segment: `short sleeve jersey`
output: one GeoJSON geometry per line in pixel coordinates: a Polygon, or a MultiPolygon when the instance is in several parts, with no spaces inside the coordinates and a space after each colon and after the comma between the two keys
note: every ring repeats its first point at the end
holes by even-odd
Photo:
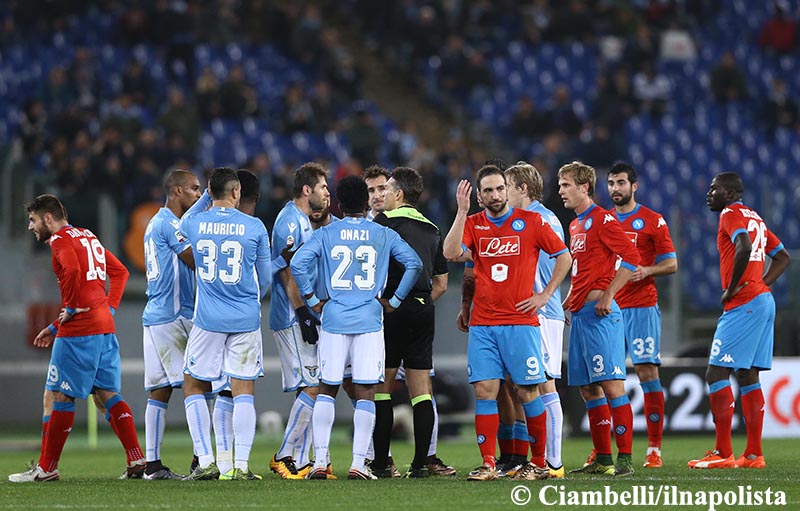
{"type": "Polygon", "coordinates": [[[572,275],[572,286],[569,303],[569,311],[576,312],[582,308],[589,293],[593,290],[605,290],[613,279],[617,270],[617,262],[632,272],[639,263],[640,255],[612,213],[594,204],[570,223],[570,247],[573,258],[572,275]]]}
{"type": "Polygon", "coordinates": [[[250,332],[260,328],[261,312],[260,298],[264,293],[259,284],[265,278],[256,272],[256,265],[271,272],[269,238],[266,228],[261,220],[231,208],[213,207],[206,211],[195,214],[186,213],[180,223],[181,233],[188,238],[192,246],[196,269],[197,293],[194,323],[205,330],[226,333],[250,332]]]}
{"type": "Polygon", "coordinates": [[[726,311],[748,302],[758,295],[771,291],[763,280],[766,255],[771,257],[784,248],[782,243],[768,228],[757,212],[737,201],[721,210],[718,230],[717,245],[720,256],[720,276],[723,289],[727,289],[731,280],[734,262],[735,248],[735,238],[741,233],[746,233],[750,238],[752,246],[749,262],[740,280],[738,285],[747,284],[723,307],[726,311]]]}
{"type": "Polygon", "coordinates": [[[142,321],[144,326],[158,325],[172,322],[180,316],[189,318],[193,316],[195,289],[194,275],[192,269],[180,260],[179,255],[191,246],[188,239],[181,234],[178,228],[180,220],[170,209],[163,206],[149,222],[144,235],[144,245],[147,285],[146,294],[148,299],[143,312],[142,321]]]}
{"type": "MultiPolygon", "coordinates": [[[[622,214],[614,212],[623,229],[639,251],[641,266],[650,266],[657,264],[666,259],[675,258],[676,254],[667,224],[662,215],[638,203],[633,211],[622,214]]],[[[630,281],[614,296],[620,308],[636,308],[651,307],[657,304],[657,291],[654,277],[650,276],[637,282],[630,281]]]]}
{"type": "MultiPolygon", "coordinates": [[[[549,282],[552,277],[555,264],[555,260],[547,254],[540,250],[534,291],[538,293],[542,292],[549,282]]],[[[526,208],[530,211],[539,213],[546,221],[563,242],[564,240],[564,234],[562,224],[556,215],[540,202],[535,200],[526,208]]],[[[558,287],[548,302],[539,312],[542,317],[564,321],[564,313],[562,303],[561,291],[558,287]]]]}
{"type": "Polygon", "coordinates": [[[538,316],[520,313],[516,309],[516,304],[530,297],[533,291],[540,250],[554,257],[566,251],[566,246],[540,214],[512,207],[507,214],[497,218],[489,218],[485,210],[468,217],[464,226],[463,245],[472,252],[476,285],[470,322],[474,326],[509,325],[539,325],[538,316]]]}

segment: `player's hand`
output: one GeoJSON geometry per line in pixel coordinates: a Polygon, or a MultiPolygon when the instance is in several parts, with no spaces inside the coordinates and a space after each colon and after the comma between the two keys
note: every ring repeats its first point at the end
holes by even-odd
{"type": "MultiPolygon", "coordinates": [[[[288,242],[286,247],[281,251],[280,255],[285,261],[287,265],[290,264],[294,254],[296,253],[296,249],[294,249],[294,240],[290,239],[288,242]]],[[[302,246],[302,242],[297,248],[298,250],[302,246]]]]}
{"type": "Polygon", "coordinates": [[[46,348],[50,346],[53,342],[55,336],[48,327],[46,327],[38,333],[33,342],[33,346],[40,348],[46,348]]]}
{"type": "Polygon", "coordinates": [[[613,297],[607,293],[604,292],[599,299],[595,305],[595,312],[596,316],[604,317],[609,315],[611,312],[611,308],[613,300],[613,297]]]}
{"type": "Polygon", "coordinates": [[[469,324],[471,312],[469,308],[462,307],[461,311],[458,314],[456,320],[458,329],[463,332],[469,332],[469,324]]]}
{"type": "Polygon", "coordinates": [[[321,314],[325,304],[330,300],[328,299],[323,299],[325,300],[319,300],[321,301],[310,309],[318,314],[321,314]]]}
{"type": "Polygon", "coordinates": [[[91,309],[87,307],[83,308],[80,307],[75,309],[73,313],[68,313],[66,308],[62,308],[59,317],[59,324],[63,325],[72,319],[77,315],[81,313],[86,312],[91,309]]]}
{"type": "Polygon", "coordinates": [[[377,299],[381,304],[385,313],[391,313],[395,311],[396,310],[390,303],[388,299],[377,297],[377,299]]]}
{"type": "Polygon", "coordinates": [[[301,330],[303,341],[312,345],[316,344],[319,338],[319,334],[317,327],[320,323],[311,313],[307,307],[304,305],[294,310],[301,330]]]}
{"type": "Polygon", "coordinates": [[[457,186],[456,195],[457,204],[459,212],[466,213],[470,210],[470,199],[472,191],[472,187],[469,181],[465,179],[462,179],[457,186]]]}
{"type": "Polygon", "coordinates": [[[548,300],[540,293],[533,293],[533,295],[515,305],[516,311],[533,316],[537,311],[546,305],[548,300]]]}
{"type": "Polygon", "coordinates": [[[635,282],[640,281],[650,276],[650,273],[647,267],[639,265],[632,273],[630,281],[635,282]]]}
{"type": "Polygon", "coordinates": [[[566,307],[564,310],[564,320],[565,326],[570,326],[571,322],[571,313],[567,311],[566,307]]]}
{"type": "Polygon", "coordinates": [[[725,289],[722,295],[721,299],[721,303],[724,305],[743,289],[748,283],[747,281],[731,290],[731,288],[725,289]]]}

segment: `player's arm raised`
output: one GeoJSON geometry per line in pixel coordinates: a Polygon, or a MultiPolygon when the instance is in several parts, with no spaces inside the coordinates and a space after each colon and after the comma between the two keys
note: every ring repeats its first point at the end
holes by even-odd
{"type": "Polygon", "coordinates": [[[470,206],[470,196],[472,191],[472,187],[468,180],[461,180],[458,185],[456,193],[456,198],[458,207],[455,219],[443,243],[443,251],[445,258],[451,261],[456,261],[463,257],[464,251],[462,244],[464,228],[470,206]]]}

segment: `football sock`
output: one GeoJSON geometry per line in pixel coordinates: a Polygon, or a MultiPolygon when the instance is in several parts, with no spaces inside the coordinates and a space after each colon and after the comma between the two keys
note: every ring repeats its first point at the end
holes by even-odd
{"type": "Polygon", "coordinates": [[[104,416],[109,425],[116,436],[120,436],[117,430],[115,422],[111,420],[111,415],[110,413],[107,409],[106,412],[104,416]]]}
{"type": "Polygon", "coordinates": [[[514,453],[515,440],[514,437],[514,424],[505,424],[500,422],[497,435],[498,442],[500,453],[500,457],[504,459],[514,453]]]}
{"type": "Polygon", "coordinates": [[[618,455],[623,454],[630,455],[632,452],[633,426],[633,417],[632,410],[629,399],[626,394],[620,396],[609,401],[613,422],[618,455]]]}
{"type": "MultiPolygon", "coordinates": [[[[745,455],[750,455],[763,456],[761,442],[764,417],[764,406],[765,402],[760,382],[746,386],[739,388],[742,396],[742,411],[745,422],[747,435],[747,446],[744,452],[745,455]]],[[[795,403],[799,402],[795,399],[795,403]]]]}
{"type": "Polygon", "coordinates": [[[545,467],[546,433],[546,419],[545,406],[540,396],[529,402],[522,404],[526,417],[527,433],[529,438],[531,453],[531,462],[540,467],[545,467]]]}
{"type": "Polygon", "coordinates": [[[328,453],[332,426],[334,421],[335,413],[335,398],[324,394],[319,394],[314,407],[312,417],[312,428],[315,459],[314,468],[326,468],[329,458],[328,453]]]}
{"type": "Polygon", "coordinates": [[[433,408],[430,394],[423,394],[412,399],[413,421],[415,448],[415,454],[411,466],[415,468],[422,468],[425,464],[433,430],[434,416],[433,408]]]}
{"type": "Polygon", "coordinates": [[[116,394],[105,403],[104,405],[111,415],[111,420],[114,424],[114,429],[126,452],[128,466],[135,461],[142,460],[144,456],[141,450],[136,430],[134,419],[131,410],[120,394],[116,394]]]}
{"type": "Polygon", "coordinates": [[[715,382],[709,385],[709,397],[711,409],[714,420],[716,436],[716,444],[715,448],[721,457],[726,458],[732,455],[732,447],[731,426],[735,403],[731,387],[730,381],[726,379],[715,382]]]}
{"type": "Polygon", "coordinates": [[[288,456],[292,456],[296,445],[305,432],[310,422],[314,405],[314,401],[309,395],[304,392],[300,392],[294,401],[290,411],[282,443],[276,455],[276,459],[281,459],[288,456]]]}
{"type": "Polygon", "coordinates": [[[513,449],[512,453],[516,456],[520,458],[528,459],[528,453],[530,449],[530,439],[528,431],[527,422],[528,421],[516,420],[513,427],[513,449]]]}
{"type": "Polygon", "coordinates": [[[372,434],[375,426],[376,414],[376,407],[374,401],[370,400],[358,400],[354,413],[353,420],[354,427],[353,444],[353,459],[351,467],[361,470],[364,470],[364,463],[372,434]]]}
{"type": "Polygon", "coordinates": [[[315,403],[315,399],[306,393],[302,391],[297,398],[301,400],[302,407],[299,409],[300,414],[299,423],[304,421],[305,425],[302,429],[297,428],[297,435],[293,441],[294,445],[292,456],[296,463],[298,468],[305,466],[310,462],[310,451],[313,439],[312,434],[312,426],[311,419],[315,403]]]}
{"type": "Polygon", "coordinates": [[[494,467],[496,463],[497,435],[499,424],[499,420],[497,400],[476,400],[476,410],[475,427],[478,445],[484,464],[494,467]]]}
{"type": "Polygon", "coordinates": [[[563,423],[564,417],[560,399],[558,392],[554,392],[542,395],[542,400],[545,406],[547,426],[546,433],[547,442],[546,453],[546,460],[549,465],[554,468],[559,468],[563,465],[561,453],[562,447],[563,423]]]}
{"type": "Polygon", "coordinates": [[[644,396],[644,411],[647,425],[648,439],[648,446],[653,447],[660,448],[662,440],[665,400],[660,379],[640,383],[644,396]]]}
{"type": "Polygon", "coordinates": [[[374,397],[375,409],[375,429],[373,435],[373,443],[374,455],[372,467],[377,470],[386,468],[388,465],[388,459],[390,444],[391,434],[393,427],[393,409],[391,399],[391,395],[387,393],[376,393],[374,397]]]}
{"type": "Polygon", "coordinates": [[[75,405],[74,401],[54,402],[47,430],[47,440],[45,444],[43,455],[39,459],[39,465],[45,472],[51,472],[57,469],[61,453],[74,423],[75,409],[75,405]]]}
{"type": "Polygon", "coordinates": [[[251,394],[241,394],[233,398],[234,405],[233,416],[234,446],[234,467],[246,472],[248,471],[248,463],[255,436],[256,426],[256,413],[254,405],[254,396],[251,394]]]}
{"type": "Polygon", "coordinates": [[[145,425],[146,459],[147,462],[154,462],[160,460],[160,448],[165,429],[165,420],[168,403],[148,398],[145,413],[145,425]]]}
{"type": "Polygon", "coordinates": [[[210,432],[211,434],[211,419],[208,407],[203,394],[195,394],[185,398],[184,402],[188,428],[193,442],[194,453],[198,456],[199,468],[207,468],[214,460],[214,456],[211,445],[210,432]]]}
{"type": "Polygon", "coordinates": [[[46,440],[47,442],[47,435],[50,418],[50,414],[43,417],[42,422],[42,432],[40,452],[40,459],[44,455],[46,440]]]}
{"type": "Polygon", "coordinates": [[[234,399],[230,397],[220,395],[216,398],[213,410],[212,421],[216,450],[216,461],[221,474],[224,474],[232,468],[234,463],[233,459],[234,433],[233,421],[234,407],[234,399]]]}
{"type": "MultiPolygon", "coordinates": [[[[216,395],[212,392],[207,392],[203,394],[205,400],[210,414],[213,414],[213,412],[216,400],[215,399],[216,395]]],[[[232,399],[232,396],[229,398],[232,399]]]]}
{"type": "Polygon", "coordinates": [[[606,397],[585,402],[586,409],[587,408],[591,439],[597,454],[611,457],[612,452],[611,441],[611,414],[606,397]]]}
{"type": "Polygon", "coordinates": [[[438,445],[438,434],[439,420],[438,411],[435,398],[432,394],[431,399],[434,415],[434,421],[430,444],[428,451],[428,456],[433,456],[437,453],[438,445]]]}

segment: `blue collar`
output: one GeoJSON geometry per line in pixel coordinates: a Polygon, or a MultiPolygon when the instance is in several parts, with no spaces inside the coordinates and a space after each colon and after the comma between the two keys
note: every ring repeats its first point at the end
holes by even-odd
{"type": "Polygon", "coordinates": [[[596,207],[596,204],[592,203],[589,208],[585,211],[577,216],[578,220],[581,221],[587,216],[589,215],[592,210],[596,207]]]}
{"type": "Polygon", "coordinates": [[[641,206],[642,205],[637,203],[636,207],[631,211],[627,213],[621,213],[623,214],[618,213],[616,210],[614,211],[616,218],[617,216],[618,221],[622,222],[639,211],[639,210],[641,206]]]}
{"type": "Polygon", "coordinates": [[[504,222],[507,219],[511,216],[514,210],[514,207],[509,207],[509,211],[504,215],[500,217],[495,218],[488,215],[488,214],[484,209],[484,213],[487,219],[489,220],[497,226],[501,226],[504,222]]]}

